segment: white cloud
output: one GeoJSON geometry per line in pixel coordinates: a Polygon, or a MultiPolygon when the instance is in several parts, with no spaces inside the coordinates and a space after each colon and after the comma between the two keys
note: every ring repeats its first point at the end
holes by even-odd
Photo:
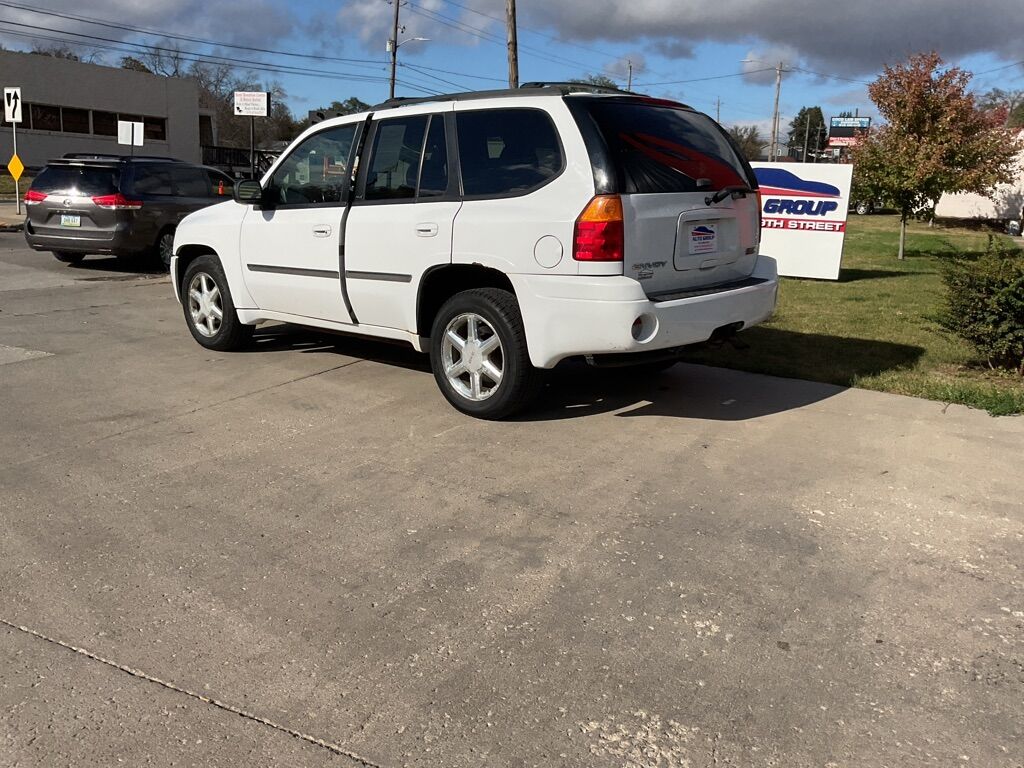
{"type": "Polygon", "coordinates": [[[911,53],[935,49],[952,61],[972,53],[990,51],[1009,59],[1024,59],[1024,37],[1020,33],[1020,0],[872,0],[822,3],[818,0],[788,0],[772,4],[757,0],[630,0],[562,0],[557,3],[536,4],[529,17],[531,24],[545,23],[569,39],[623,41],[647,40],[663,52],[683,55],[701,41],[736,43],[756,41],[755,46],[763,49],[778,45],[799,53],[801,59],[836,74],[859,75],[874,73],[884,64],[901,60],[911,53]]]}

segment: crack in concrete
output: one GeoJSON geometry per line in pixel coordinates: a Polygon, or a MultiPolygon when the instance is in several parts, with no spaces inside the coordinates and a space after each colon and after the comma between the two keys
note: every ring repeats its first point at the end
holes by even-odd
{"type": "Polygon", "coordinates": [[[25,626],[0,618],[0,624],[46,642],[53,644],[137,678],[163,687],[174,692],[182,694],[214,707],[268,727],[353,761],[367,768],[382,768],[384,767],[351,750],[346,749],[338,745],[281,724],[233,705],[192,691],[139,670],[105,658],[88,650],[49,636],[25,626]]]}

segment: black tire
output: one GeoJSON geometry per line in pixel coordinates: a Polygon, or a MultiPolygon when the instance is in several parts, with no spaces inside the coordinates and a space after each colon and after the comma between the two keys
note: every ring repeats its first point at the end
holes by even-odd
{"type": "Polygon", "coordinates": [[[182,304],[186,323],[194,339],[205,348],[221,351],[233,351],[243,349],[248,345],[255,330],[255,326],[242,324],[238,319],[225,275],[217,257],[213,255],[204,255],[191,262],[186,270],[181,283],[182,304]],[[219,308],[222,314],[219,324],[211,328],[204,324],[201,331],[194,313],[194,309],[202,315],[202,305],[194,303],[189,291],[199,279],[208,286],[210,281],[216,287],[219,297],[219,308]]]}
{"type": "Polygon", "coordinates": [[[78,264],[85,258],[86,254],[80,253],[61,251],[53,251],[53,256],[59,261],[63,263],[74,264],[78,264]]]}
{"type": "Polygon", "coordinates": [[[858,215],[867,215],[873,213],[873,204],[869,202],[863,201],[857,203],[855,210],[858,215]]]}
{"type": "Polygon", "coordinates": [[[155,252],[160,261],[165,269],[169,271],[171,259],[173,252],[174,230],[169,228],[161,232],[155,245],[155,252]]]}
{"type": "Polygon", "coordinates": [[[543,384],[542,373],[531,365],[521,313],[516,297],[510,292],[494,288],[480,288],[461,292],[453,296],[441,307],[432,324],[430,348],[431,365],[438,387],[451,405],[461,412],[481,419],[492,420],[507,418],[528,408],[538,395],[543,384]],[[501,380],[493,388],[492,393],[482,400],[474,400],[460,392],[450,380],[445,370],[443,341],[450,324],[469,313],[483,319],[500,342],[501,380]]]}

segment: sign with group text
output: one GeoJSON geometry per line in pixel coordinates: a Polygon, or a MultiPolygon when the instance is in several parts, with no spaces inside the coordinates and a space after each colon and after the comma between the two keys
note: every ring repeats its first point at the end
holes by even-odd
{"type": "Polygon", "coordinates": [[[779,275],[838,280],[845,236],[853,166],[848,164],[752,163],[761,193],[761,238],[760,253],[777,259],[779,275]]]}

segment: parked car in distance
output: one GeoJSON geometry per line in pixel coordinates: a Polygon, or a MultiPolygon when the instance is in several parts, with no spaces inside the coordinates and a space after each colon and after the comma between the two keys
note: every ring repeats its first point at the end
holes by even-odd
{"type": "Polygon", "coordinates": [[[230,177],[215,169],[166,158],[71,154],[48,163],[34,179],[24,198],[27,216],[24,232],[29,246],[36,250],[51,251],[58,260],[76,264],[89,254],[133,257],[149,253],[155,254],[169,267],[175,230],[180,221],[191,212],[231,198],[234,182],[230,177]]]}
{"type": "Polygon", "coordinates": [[[540,389],[541,372],[572,356],[598,365],[666,366],[679,358],[682,346],[727,336],[769,318],[775,306],[778,282],[775,259],[759,254],[760,215],[756,176],[733,142],[713,119],[682,104],[618,91],[566,84],[530,84],[519,89],[389,101],[367,112],[324,121],[303,132],[260,181],[242,181],[235,186],[236,205],[217,206],[189,215],[176,230],[171,279],[192,336],[204,347],[225,351],[245,346],[259,322],[280,321],[406,342],[429,355],[437,385],[453,407],[478,418],[501,419],[525,408],[540,389]]]}

